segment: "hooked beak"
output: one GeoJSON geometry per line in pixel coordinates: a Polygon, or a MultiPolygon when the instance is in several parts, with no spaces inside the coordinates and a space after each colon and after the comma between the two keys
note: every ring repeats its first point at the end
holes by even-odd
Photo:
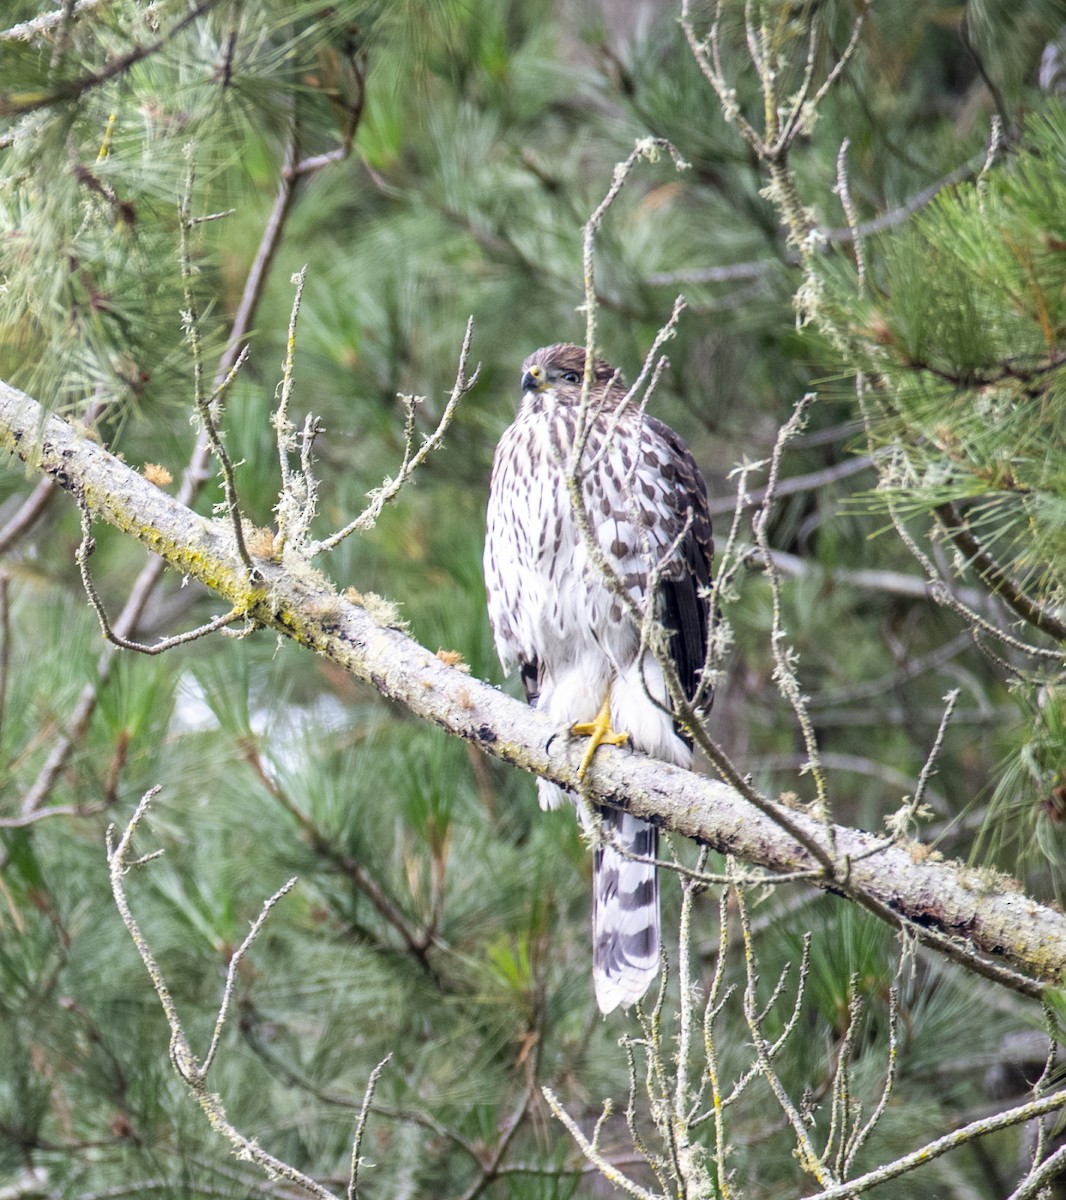
{"type": "Polygon", "coordinates": [[[546,385],[545,375],[542,367],[538,365],[534,365],[523,373],[521,384],[523,392],[531,391],[536,392],[542,390],[546,385]]]}

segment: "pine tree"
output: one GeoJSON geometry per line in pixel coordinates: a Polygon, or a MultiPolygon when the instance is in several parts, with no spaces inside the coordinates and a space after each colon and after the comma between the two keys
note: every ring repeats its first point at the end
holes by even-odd
{"type": "MultiPolygon", "coordinates": [[[[1064,258],[1066,111],[1036,85],[1042,50],[1059,32],[1055,5],[884,8],[856,4],[754,6],[751,31],[739,6],[641,16],[627,6],[497,2],[72,4],[48,13],[18,0],[0,42],[0,375],[204,516],[232,516],[222,446],[249,556],[284,561],[277,527],[318,540],[349,523],[444,414],[469,313],[479,370],[439,445],[374,523],[313,564],[362,605],[478,678],[503,683],[485,620],[480,558],[491,447],[513,414],[519,362],[536,345],[583,338],[582,228],[637,142],[667,138],[683,159],[636,163],[595,240],[597,340],[632,376],[680,291],[687,300],[652,407],[685,435],[709,478],[721,549],[736,509],[739,550],[720,592],[722,663],[709,734],[755,790],[793,811],[881,832],[889,815],[916,859],[970,858],[989,894],[1059,900],[1063,806],[1064,258]],[[295,491],[302,429],[314,429],[315,520],[279,511],[278,388],[287,388],[295,491]],[[809,62],[816,87],[842,67],[775,156],[743,136],[785,121],[809,62]],[[751,524],[776,446],[782,473],[760,534],[751,524]],[[809,392],[807,426],[786,444],[778,433],[809,392]]],[[[593,1165],[655,1195],[796,1195],[885,1166],[974,1118],[991,1120],[955,1152],[882,1188],[1006,1197],[1030,1169],[1026,1138],[988,1112],[1014,1110],[1045,1064],[1039,992],[1055,1039],[1061,994],[1035,974],[1012,989],[957,964],[807,881],[723,888],[684,873],[664,889],[670,962],[660,1006],[604,1023],[595,1016],[588,974],[588,851],[571,813],[539,814],[528,777],[446,735],[324,658],[240,623],[151,658],[104,642],[81,580],[80,557],[117,632],[147,645],[225,615],[226,604],[97,520],[90,545],[62,479],[28,477],[14,457],[0,475],[0,1189],[12,1196],[305,1194],[232,1154],[167,1059],[171,1032],[112,897],[105,852],[148,789],[159,787],[129,855],[166,854],[119,877],[196,1056],[206,1055],[232,963],[232,996],[207,1084],[235,1128],[336,1195],[350,1184],[353,1132],[360,1123],[358,1189],[367,1196],[587,1195],[593,1165]],[[246,952],[240,949],[265,900],[295,876],[246,952]],[[710,1090],[747,1078],[734,1103],[716,1113],[710,1090]],[[765,1071],[751,1049],[785,1035],[765,1071]]],[[[682,867],[747,880],[756,871],[672,837],[682,867]]]]}

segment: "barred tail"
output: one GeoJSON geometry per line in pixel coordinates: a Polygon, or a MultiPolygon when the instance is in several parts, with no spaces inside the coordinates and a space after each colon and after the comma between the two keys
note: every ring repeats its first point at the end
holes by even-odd
{"type": "Polygon", "coordinates": [[[653,858],[658,854],[658,828],[617,809],[601,808],[604,842],[594,852],[593,883],[593,979],[598,1006],[603,1013],[632,1005],[644,995],[658,971],[660,960],[660,924],[657,868],[649,863],[634,861],[606,842],[612,841],[630,854],[653,858]]]}

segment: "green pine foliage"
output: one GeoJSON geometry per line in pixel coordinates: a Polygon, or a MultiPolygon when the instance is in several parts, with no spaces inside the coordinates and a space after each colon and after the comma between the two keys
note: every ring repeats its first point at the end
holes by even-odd
{"type": "Polygon", "coordinates": [[[900,450],[890,491],[911,511],[934,512],[942,505],[963,506],[968,527],[992,555],[1041,605],[1061,606],[1066,568],[1066,464],[1060,451],[1066,442],[1066,362],[1061,351],[1066,321],[1066,264],[1061,241],[1066,110],[1056,103],[1028,122],[1024,145],[1003,170],[990,172],[979,185],[944,193],[903,234],[888,239],[863,332],[870,336],[862,361],[867,372],[887,377],[883,395],[876,391],[874,433],[880,443],[900,450]]]}
{"type": "MultiPolygon", "coordinates": [[[[969,53],[953,6],[873,6],[856,57],[792,152],[802,200],[837,235],[846,223],[833,187],[843,137],[859,220],[894,211],[899,223],[865,239],[865,291],[850,241],[838,235],[817,259],[821,307],[801,330],[791,300],[803,279],[754,159],[726,121],[669,12],[612,4],[221,1],[201,8],[99,3],[32,36],[0,39],[0,376],[93,430],[131,465],[161,464],[179,484],[195,438],[184,255],[208,390],[279,187],[294,129],[302,158],[332,151],[359,110],[353,153],[300,181],[221,423],[247,519],[271,526],[278,486],[273,414],[297,269],[308,267],[296,349],[294,419],[319,416],[317,536],[346,524],[403,458],[403,395],[418,395],[417,433],[431,431],[445,404],[468,314],[482,371],[444,443],[374,527],[316,563],[340,586],[388,597],[424,646],[458,652],[473,674],[504,685],[487,626],[480,561],[491,450],[513,415],[520,361],[539,344],[582,338],[581,227],[638,137],[669,137],[690,167],[642,163],[609,215],[597,248],[600,345],[631,379],[678,291],[688,302],[653,409],[687,438],[710,483],[720,546],[730,521],[736,464],[766,459],[797,398],[818,391],[809,426],[785,453],[784,476],[811,479],[779,497],[769,535],[782,563],[781,613],[828,771],[835,819],[877,830],[914,790],[950,688],[961,695],[925,799],[934,813],[920,834],[940,852],[1008,869],[1041,899],[1059,894],[1064,831],[1064,684],[1052,667],[991,641],[982,655],[957,614],[935,605],[890,521],[893,512],[988,617],[1045,650],[1053,641],[992,599],[971,548],[925,536],[951,513],[1032,603],[1061,621],[1066,568],[1065,109],[1033,87],[1038,56],[1062,15],[1041,3],[968,5],[969,53]],[[919,211],[913,196],[968,161],[972,171],[919,211]],[[1000,158],[981,170],[997,105],[1007,119],[1000,158]],[[199,222],[182,241],[181,203],[199,222]]],[[[198,1053],[209,1040],[230,960],[269,894],[297,875],[241,966],[211,1083],[234,1124],[276,1155],[342,1193],[367,1076],[387,1055],[363,1149],[362,1195],[545,1198],[600,1194],[538,1089],[548,1083],[587,1132],[612,1096],[602,1145],[647,1187],[652,1173],[629,1162],[623,1032],[639,1037],[636,1017],[598,1017],[589,980],[589,855],[571,811],[540,814],[529,779],[446,738],[323,662],[264,633],[198,642],[153,659],[119,653],[99,680],[104,641],[77,579],[78,513],[62,495],[0,558],[5,663],[0,743],[0,1192],[31,1196],[292,1194],[232,1157],[172,1072],[164,1017],[110,896],[103,838],[153,785],[164,788],[137,836],[137,853],[166,852],[127,877],[129,897],[198,1053]],[[88,687],[97,702],[42,804],[56,813],[20,827],[17,816],[88,687]],[[486,1169],[514,1112],[522,1113],[500,1162],[486,1169]]],[[[868,1115],[877,1103],[888,1059],[889,990],[899,989],[898,1072],[891,1106],[857,1162],[864,1171],[985,1109],[986,1072],[1009,1057],[1003,1038],[1040,1023],[1036,1008],[910,949],[862,912],[793,884],[750,895],[763,1004],[791,965],[765,1031],[785,1027],[807,932],[811,958],[798,1027],[776,1066],[822,1138],[853,995],[864,1001],[851,1051],[853,1094],[868,1115]]],[[[710,721],[715,738],[768,795],[813,798],[802,736],[773,679],[771,587],[757,567],[742,569],[723,608],[734,640],[710,721]]],[[[735,1190],[756,1198],[814,1187],[761,1080],[728,1116],[735,1190]]],[[[1009,1130],[985,1152],[969,1148],[882,1193],[1008,1195],[1021,1138],[1009,1130]]],[[[218,602],[167,573],[137,632],[147,642],[214,616],[218,602]]],[[[108,612],[120,611],[146,556],[118,534],[97,526],[92,570],[108,612]]],[[[756,120],[761,102],[735,10],[727,5],[726,46],[742,110],[756,120]]],[[[752,1062],[738,991],[716,1036],[727,1083],[752,1062]]],[[[706,985],[720,953],[715,889],[698,900],[692,952],[706,985]]],[[[826,68],[849,39],[855,4],[820,5],[816,61],[826,68]]],[[[36,483],[0,469],[0,530],[36,483]]],[[[803,35],[811,6],[771,6],[782,47],[803,35]]],[[[744,988],[743,952],[732,907],[727,982],[744,988]]],[[[676,960],[677,884],[663,883],[668,950],[676,960]]],[[[670,978],[662,1025],[669,1058],[678,988],[670,978]]],[[[213,478],[193,503],[209,514],[223,497],[213,478]]],[[[21,0],[5,6],[5,25],[40,15],[21,0]]],[[[638,1125],[657,1153],[646,1102],[638,1125]]],[[[712,1121],[697,1136],[713,1152],[712,1121]]]]}

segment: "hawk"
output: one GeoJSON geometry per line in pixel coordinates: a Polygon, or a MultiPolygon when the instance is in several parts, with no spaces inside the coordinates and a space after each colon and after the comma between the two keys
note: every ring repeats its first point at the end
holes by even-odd
{"type": "MultiPolygon", "coordinates": [[[[625,744],[656,758],[688,767],[692,744],[673,722],[662,669],[649,649],[641,649],[640,626],[591,560],[574,515],[566,482],[567,463],[578,432],[586,354],[582,346],[557,344],[536,351],[523,362],[519,413],[498,444],[492,469],[484,560],[489,615],[498,653],[506,670],[517,664],[528,702],[572,734],[591,738],[580,770],[583,775],[599,744],[625,744]]],[[[682,437],[635,405],[624,403],[626,391],[618,371],[597,358],[593,360],[587,438],[581,464],[581,492],[593,534],[629,596],[643,612],[649,603],[668,634],[669,654],[688,697],[695,694],[705,662],[709,617],[708,589],[713,551],[706,485],[682,437]]],[[[629,1006],[643,996],[658,971],[660,935],[657,870],[658,828],[619,810],[603,807],[593,866],[593,981],[600,1011],[629,1006]]],[[[537,780],[541,808],[555,808],[568,793],[545,780],[537,780]]]]}

